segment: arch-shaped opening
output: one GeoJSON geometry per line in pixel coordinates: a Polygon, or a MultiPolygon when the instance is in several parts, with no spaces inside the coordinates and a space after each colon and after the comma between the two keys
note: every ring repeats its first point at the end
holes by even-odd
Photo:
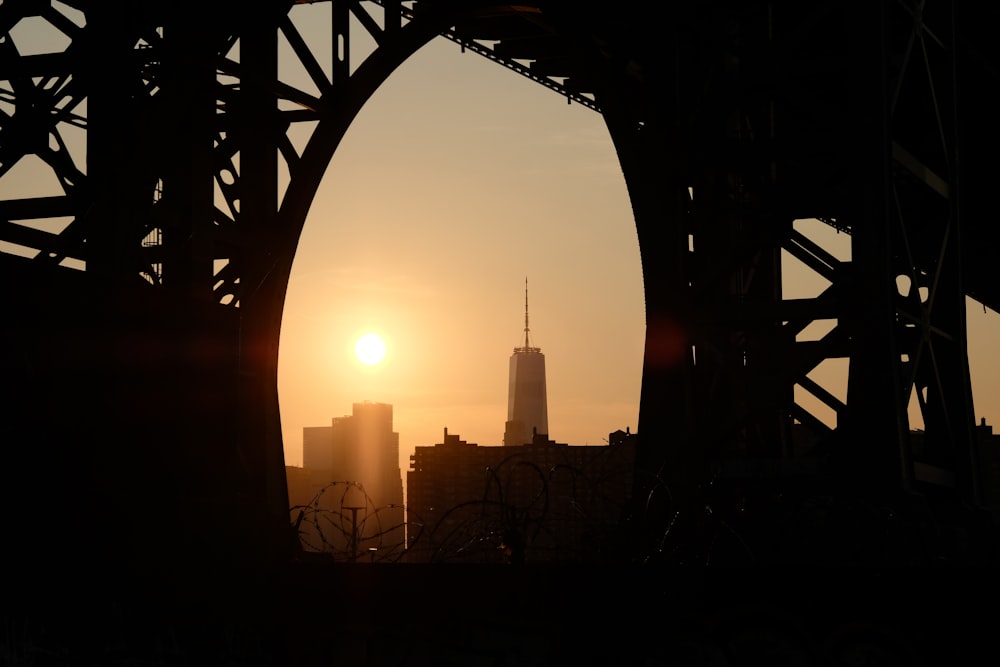
{"type": "Polygon", "coordinates": [[[625,184],[608,131],[599,113],[569,104],[544,88],[441,39],[432,41],[403,64],[367,103],[338,147],[313,204],[299,242],[285,300],[280,341],[278,383],[286,466],[303,465],[303,429],[330,425],[332,419],[351,415],[353,404],[369,401],[393,405],[393,430],[399,434],[399,465],[404,484],[414,447],[441,444],[443,428],[481,446],[502,445],[507,408],[508,357],[524,340],[524,279],[528,278],[531,344],[545,353],[550,439],[572,445],[605,445],[613,432],[637,427],[645,329],[643,288],[637,236],[625,184]],[[389,348],[385,362],[369,368],[355,360],[352,346],[367,329],[381,333],[389,348]]]}

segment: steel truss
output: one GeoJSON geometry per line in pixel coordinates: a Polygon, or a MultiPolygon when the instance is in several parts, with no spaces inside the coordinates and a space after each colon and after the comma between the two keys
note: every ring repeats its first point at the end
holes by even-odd
{"type": "MultiPolygon", "coordinates": [[[[0,259],[17,322],[4,339],[4,366],[30,390],[10,411],[13,438],[28,440],[40,429],[68,488],[50,502],[53,512],[67,496],[81,495],[118,549],[155,538],[120,538],[101,506],[146,487],[119,479],[141,474],[154,491],[156,516],[187,545],[282,560],[287,510],[277,396],[277,343],[285,292],[298,237],[326,166],[358,110],[397,66],[436,35],[443,35],[603,114],[619,153],[633,203],[643,260],[648,330],[640,412],[642,505],[633,512],[634,555],[643,559],[708,560],[710,552],[763,562],[791,556],[792,545],[765,546],[812,502],[865,507],[874,531],[933,495],[957,507],[978,504],[972,405],[964,327],[963,240],[958,155],[961,107],[956,18],[949,2],[815,3],[804,9],[769,3],[691,2],[661,22],[648,10],[608,17],[566,3],[326,2],[321,37],[298,20],[315,3],[263,2],[251,12],[234,0],[168,3],[9,0],[0,6],[0,259]],[[790,255],[830,283],[815,299],[782,298],[782,261],[790,255]],[[851,260],[842,261],[794,227],[800,219],[820,219],[851,235],[851,260]],[[86,461],[84,480],[57,461],[81,430],[104,434],[109,447],[86,461]],[[809,373],[831,358],[849,360],[846,392],[821,386],[809,373]],[[193,519],[229,512],[245,517],[221,537],[193,519]],[[19,168],[32,161],[50,171],[47,188],[17,180],[19,168]],[[914,401],[925,430],[915,438],[906,410],[914,401]],[[72,341],[86,342],[60,362],[47,355],[72,341]],[[826,334],[808,341],[804,330],[827,321],[826,334]],[[373,45],[362,61],[352,62],[353,45],[373,45]],[[819,403],[837,415],[832,423],[815,413],[819,403]],[[717,550],[721,532],[739,538],[717,550]]],[[[899,543],[871,558],[906,558],[899,543]]],[[[40,462],[37,452],[17,459],[27,468],[40,462]]]]}
{"type": "Polygon", "coordinates": [[[735,559],[740,562],[777,559],[900,562],[951,555],[951,532],[938,544],[921,541],[943,513],[981,526],[971,390],[966,349],[961,210],[956,193],[959,173],[956,20],[947,2],[867,4],[830,2],[799,8],[767,4],[692,10],[678,39],[679,94],[658,129],[645,125],[619,150],[647,171],[631,184],[642,248],[663,237],[673,247],[646,269],[648,336],[640,434],[663,445],[644,449],[652,477],[645,495],[662,512],[655,540],[644,546],[658,557],[684,560],[735,559]],[[829,286],[812,299],[782,298],[782,252],[822,277],[829,286]],[[792,221],[815,219],[851,236],[851,258],[842,261],[800,231],[792,221]],[[821,363],[845,359],[850,366],[845,388],[822,387],[810,374],[821,363]],[[650,188],[648,166],[658,162],[674,196],[670,204],[636,197],[636,190],[650,188]]]}

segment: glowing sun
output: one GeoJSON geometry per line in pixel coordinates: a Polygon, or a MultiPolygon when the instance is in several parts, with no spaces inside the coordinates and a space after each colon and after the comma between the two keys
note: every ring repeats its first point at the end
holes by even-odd
{"type": "Polygon", "coordinates": [[[372,333],[367,333],[359,337],[355,345],[355,353],[357,357],[363,364],[371,366],[379,363],[384,359],[386,352],[386,345],[384,341],[378,334],[372,333]]]}

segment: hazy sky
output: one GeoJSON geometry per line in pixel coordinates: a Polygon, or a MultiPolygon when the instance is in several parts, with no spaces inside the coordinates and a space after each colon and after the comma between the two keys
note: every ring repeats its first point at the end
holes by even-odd
{"type": "MultiPolygon", "coordinates": [[[[332,161],[303,232],[288,291],[280,348],[279,389],[287,464],[302,465],[302,427],[325,425],[363,400],[392,403],[404,472],[413,446],[439,443],[443,429],[484,446],[501,444],[506,416],[508,359],[514,347],[523,344],[525,278],[529,279],[531,342],[546,354],[550,437],[571,444],[598,444],[616,429],[636,429],[645,320],[637,237],[623,177],[601,117],[502,67],[439,38],[399,68],[362,111],[332,161]],[[354,339],[367,329],[380,332],[389,344],[387,361],[374,368],[363,367],[353,356],[354,339]]],[[[1000,424],[1000,316],[969,301],[970,355],[977,416],[1000,424]]],[[[59,194],[59,185],[40,161],[29,156],[0,181],[0,199],[59,194]]],[[[13,38],[23,53],[62,50],[68,41],[39,19],[18,25],[13,38]]],[[[328,4],[296,6],[293,14],[307,38],[318,36],[328,4]]],[[[846,260],[850,239],[818,224],[803,223],[803,229],[846,260]]],[[[808,272],[793,270],[791,261],[785,271],[788,297],[808,296],[820,290],[808,272]]],[[[842,398],[847,363],[830,362],[812,376],[842,398]]],[[[63,124],[64,137],[82,165],[83,132],[63,124]]],[[[55,1],[54,6],[82,24],[82,15],[55,1]]],[[[30,251],[0,244],[0,251],[32,255],[30,251]]],[[[368,47],[355,36],[358,57],[368,47]]]]}
{"type": "MultiPolygon", "coordinates": [[[[550,437],[571,444],[596,444],[617,428],[637,428],[644,322],[641,269],[634,222],[620,169],[601,116],[505,69],[440,38],[404,63],[362,111],[333,160],[305,228],[292,274],[282,332],[279,385],[287,464],[301,465],[301,429],[352,413],[352,403],[367,400],[392,403],[404,472],[413,446],[440,443],[443,428],[481,445],[500,445],[506,416],[508,357],[523,338],[524,279],[529,278],[532,343],[546,354],[550,437]],[[383,332],[390,346],[388,361],[373,370],[356,362],[351,348],[357,335],[368,328],[383,332]]],[[[977,417],[1000,423],[1000,368],[995,341],[1000,340],[1000,316],[969,300],[970,350],[977,417]]],[[[796,271],[791,259],[785,268],[788,297],[815,295],[822,287],[808,271],[796,271]]],[[[800,228],[848,260],[850,239],[810,220],[800,228]]],[[[843,399],[847,362],[829,361],[811,376],[843,399]]],[[[911,410],[914,427],[922,426],[917,411],[911,410]]]]}
{"type": "Polygon", "coordinates": [[[644,330],[644,311],[638,242],[623,178],[601,117],[514,73],[441,39],[407,60],[363,110],[335,156],[307,221],[295,261],[282,327],[279,386],[287,463],[301,464],[301,427],[328,424],[331,418],[352,413],[352,403],[367,400],[392,403],[404,471],[413,446],[440,443],[444,427],[473,443],[500,445],[506,420],[508,359],[514,347],[523,344],[525,279],[529,284],[531,342],[546,354],[550,437],[571,444],[598,444],[617,428],[636,430],[644,330]],[[375,368],[363,367],[353,356],[356,335],[369,328],[382,332],[389,344],[387,361],[375,368]]]}

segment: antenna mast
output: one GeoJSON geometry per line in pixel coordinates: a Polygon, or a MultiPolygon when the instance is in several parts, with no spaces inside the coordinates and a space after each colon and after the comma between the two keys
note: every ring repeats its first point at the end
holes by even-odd
{"type": "Polygon", "coordinates": [[[525,306],[524,329],[524,347],[514,347],[514,352],[540,352],[540,349],[531,347],[530,338],[528,299],[528,281],[526,277],[525,282],[525,306]]]}
{"type": "Polygon", "coordinates": [[[524,330],[525,338],[524,348],[526,349],[530,348],[529,339],[529,328],[528,305],[528,281],[526,276],[525,283],[525,326],[524,330]]]}

